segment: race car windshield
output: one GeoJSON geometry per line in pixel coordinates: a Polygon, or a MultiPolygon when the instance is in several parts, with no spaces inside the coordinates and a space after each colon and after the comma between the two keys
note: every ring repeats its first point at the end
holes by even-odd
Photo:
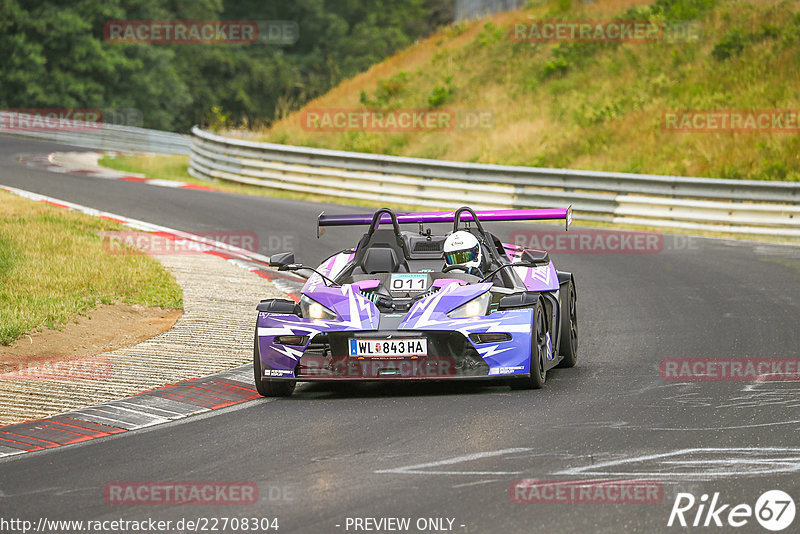
{"type": "Polygon", "coordinates": [[[478,245],[470,249],[452,252],[445,255],[447,263],[451,265],[458,264],[464,264],[470,262],[476,261],[478,257],[479,247],[478,245]]]}

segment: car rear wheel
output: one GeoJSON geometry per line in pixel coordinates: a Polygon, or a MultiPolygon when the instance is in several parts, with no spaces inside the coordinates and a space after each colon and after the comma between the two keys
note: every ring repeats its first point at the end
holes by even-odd
{"type": "Polygon", "coordinates": [[[547,327],[545,317],[544,309],[540,301],[534,308],[534,313],[532,329],[532,340],[530,356],[530,371],[529,376],[516,379],[511,383],[511,387],[515,389],[539,389],[543,387],[546,379],[545,362],[547,351],[547,327]]]}
{"type": "Polygon", "coordinates": [[[254,359],[253,363],[255,387],[257,391],[261,396],[268,397],[288,397],[292,395],[296,385],[296,381],[292,380],[277,380],[263,379],[258,344],[257,328],[254,338],[254,359]]]}
{"type": "Polygon", "coordinates": [[[562,304],[560,313],[561,331],[561,337],[559,349],[559,353],[563,358],[557,367],[562,368],[567,368],[575,366],[577,361],[578,334],[577,325],[576,298],[576,291],[573,283],[571,280],[566,284],[565,293],[565,299],[562,304]]]}

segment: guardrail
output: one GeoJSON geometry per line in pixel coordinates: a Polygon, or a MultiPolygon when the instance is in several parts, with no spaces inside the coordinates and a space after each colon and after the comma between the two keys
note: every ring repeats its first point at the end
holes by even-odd
{"type": "MultiPolygon", "coordinates": [[[[165,154],[189,154],[192,136],[130,126],[125,126],[106,123],[89,123],[86,127],[58,129],[58,127],[36,130],[25,128],[0,129],[0,133],[43,139],[71,145],[107,151],[160,153],[165,154]]],[[[12,116],[17,124],[20,116],[26,117],[26,115],[5,111],[0,111],[0,124],[10,124],[12,116]]]]}
{"type": "Polygon", "coordinates": [[[456,22],[466,19],[484,16],[488,14],[519,9],[523,2],[522,0],[455,0],[455,10],[454,18],[456,22]]]}
{"type": "Polygon", "coordinates": [[[617,223],[721,232],[800,237],[800,183],[697,178],[464,163],[359,153],[264,143],[222,137],[194,127],[189,172],[197,178],[225,180],[283,190],[374,201],[443,208],[454,208],[467,204],[477,209],[561,207],[572,203],[576,219],[607,221],[617,223]]]}

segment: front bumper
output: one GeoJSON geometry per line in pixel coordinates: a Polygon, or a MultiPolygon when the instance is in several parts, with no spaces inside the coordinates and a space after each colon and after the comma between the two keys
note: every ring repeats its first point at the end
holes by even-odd
{"type": "Polygon", "coordinates": [[[475,348],[462,333],[451,331],[345,331],[316,334],[299,357],[291,374],[283,370],[275,370],[262,360],[262,373],[265,379],[290,379],[307,381],[350,380],[441,380],[487,378],[497,378],[490,375],[490,367],[475,348]],[[349,339],[385,339],[398,338],[407,339],[416,337],[427,339],[427,356],[379,357],[350,356],[348,350],[349,339]]]}

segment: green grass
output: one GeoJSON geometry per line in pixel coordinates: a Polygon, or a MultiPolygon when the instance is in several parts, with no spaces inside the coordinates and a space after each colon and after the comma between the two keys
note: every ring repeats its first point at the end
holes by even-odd
{"type": "Polygon", "coordinates": [[[0,345],[7,345],[28,332],[43,327],[58,328],[79,315],[85,315],[99,304],[125,303],[176,309],[182,309],[182,291],[173,277],[154,258],[141,254],[110,254],[105,251],[101,231],[126,230],[122,225],[0,192],[0,345]]]}
{"type": "Polygon", "coordinates": [[[124,172],[144,174],[148,176],[208,185],[207,182],[195,179],[188,174],[188,156],[178,155],[170,155],[150,157],[133,155],[115,156],[105,155],[99,159],[98,163],[107,167],[124,172]]]}
{"type": "Polygon", "coordinates": [[[800,136],[796,133],[679,133],[662,129],[663,112],[671,110],[769,109],[796,110],[800,108],[800,0],[643,0],[626,9],[615,7],[622,2],[539,0],[528,3],[528,9],[448,28],[359,75],[307,105],[306,109],[426,108],[433,105],[459,110],[492,110],[494,123],[490,129],[393,133],[356,131],[319,133],[302,129],[299,112],[256,134],[265,141],[297,145],[459,161],[691,176],[800,181],[800,136]],[[671,23],[690,21],[696,40],[649,43],[512,43],[507,34],[515,22],[555,18],[582,20],[632,19],[671,23]]]}

